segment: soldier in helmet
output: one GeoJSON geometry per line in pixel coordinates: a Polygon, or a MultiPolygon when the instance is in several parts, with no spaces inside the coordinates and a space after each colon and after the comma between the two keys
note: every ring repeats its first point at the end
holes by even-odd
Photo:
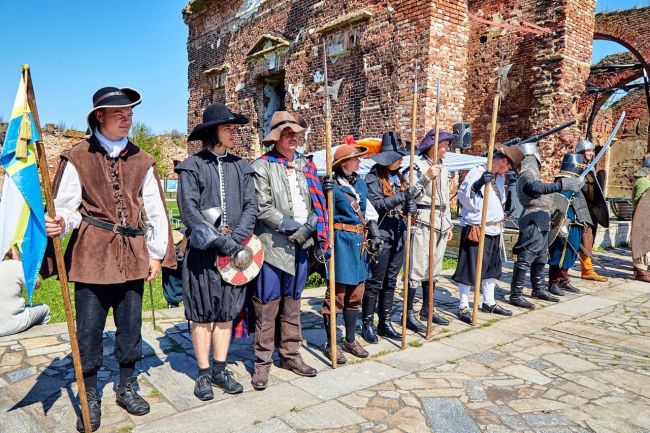
{"type": "Polygon", "coordinates": [[[578,192],[584,183],[577,178],[563,178],[551,183],[543,183],[540,176],[541,157],[538,152],[536,143],[531,142],[520,146],[525,156],[521,164],[520,174],[517,183],[517,190],[519,199],[523,208],[522,214],[519,220],[519,238],[513,249],[513,253],[518,257],[514,264],[509,302],[513,305],[529,309],[534,309],[534,305],[523,297],[524,280],[529,270],[531,275],[532,297],[553,302],[558,302],[559,298],[555,297],[546,290],[544,279],[544,269],[547,262],[548,234],[550,227],[552,204],[549,194],[556,192],[567,191],[578,192]]]}
{"type": "MultiPolygon", "coordinates": [[[[569,280],[568,271],[573,265],[577,259],[585,228],[592,223],[592,221],[583,187],[581,191],[576,193],[568,191],[561,192],[570,202],[564,224],[566,231],[562,230],[552,242],[549,249],[549,292],[558,296],[564,296],[563,290],[579,293],[579,289],[572,285],[569,280]]],[[[584,170],[585,166],[583,157],[577,153],[567,153],[563,159],[560,169],[560,173],[555,180],[566,178],[577,178],[584,170]]]]}
{"type": "MultiPolygon", "coordinates": [[[[640,215],[638,205],[644,195],[646,195],[650,189],[650,155],[646,155],[641,169],[635,173],[635,181],[633,185],[633,189],[632,196],[635,209],[634,217],[632,225],[635,226],[638,218],[649,218],[650,215],[640,215]]],[[[644,253],[643,248],[638,257],[633,258],[635,279],[644,282],[650,282],[650,251],[644,253]]],[[[635,249],[633,244],[633,255],[635,249]]]]}
{"type": "MultiPolygon", "coordinates": [[[[581,263],[581,278],[584,279],[602,282],[606,282],[607,278],[600,275],[595,271],[590,255],[592,254],[594,242],[598,225],[605,227],[609,227],[609,214],[606,201],[595,171],[591,170],[585,177],[585,184],[582,190],[582,195],[584,196],[591,221],[585,224],[581,244],[584,251],[580,251],[579,255],[581,263]]],[[[586,139],[581,139],[576,146],[575,153],[581,155],[584,159],[584,164],[589,164],[595,156],[595,147],[593,143],[586,139]]]]}

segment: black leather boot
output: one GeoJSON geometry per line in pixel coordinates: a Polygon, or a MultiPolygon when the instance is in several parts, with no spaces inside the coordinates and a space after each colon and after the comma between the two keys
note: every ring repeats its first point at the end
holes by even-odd
{"type": "MultiPolygon", "coordinates": [[[[93,432],[99,429],[101,421],[101,400],[98,395],[96,389],[92,388],[87,388],[86,393],[89,409],[89,415],[91,427],[93,432]]],[[[79,432],[85,432],[81,412],[77,420],[76,427],[79,432]]]]}
{"type": "Polygon", "coordinates": [[[567,280],[560,282],[559,287],[564,290],[569,292],[576,293],[580,293],[580,289],[571,284],[570,280],[567,279],[567,280]]]}
{"type": "Polygon", "coordinates": [[[374,292],[366,290],[363,297],[362,304],[362,330],[361,335],[364,340],[369,343],[376,344],[379,342],[373,326],[373,322],[377,299],[376,295],[374,292]]]}
{"type": "Polygon", "coordinates": [[[116,393],[116,403],[123,408],[129,413],[133,415],[140,416],[147,414],[150,410],[149,404],[138,393],[136,389],[137,385],[137,377],[129,377],[124,386],[119,387],[116,393]]]}
{"type": "Polygon", "coordinates": [[[415,316],[414,309],[414,301],[416,293],[416,287],[411,287],[408,292],[407,309],[407,329],[408,329],[414,332],[422,332],[426,331],[426,326],[417,320],[415,316]]]}
{"type": "Polygon", "coordinates": [[[391,339],[401,339],[401,335],[393,327],[391,319],[394,295],[394,290],[388,290],[380,294],[379,299],[379,307],[378,311],[379,315],[379,322],[377,328],[377,335],[391,339]]]}
{"type": "MultiPolygon", "coordinates": [[[[427,280],[422,283],[422,305],[419,314],[419,319],[422,321],[427,321],[428,319],[429,294],[429,285],[427,280]]],[[[434,284],[434,290],[435,288],[435,282],[434,284]]]]}
{"type": "Polygon", "coordinates": [[[516,261],[514,264],[511,285],[511,292],[509,298],[509,302],[510,304],[521,308],[534,309],[535,305],[528,301],[523,295],[524,282],[529,267],[526,262],[520,261],[516,261]]]}
{"type": "Polygon", "coordinates": [[[564,292],[558,284],[552,283],[554,284],[551,284],[548,291],[552,294],[554,295],[561,296],[565,296],[565,294],[564,292]]]}
{"type": "MultiPolygon", "coordinates": [[[[420,321],[426,322],[428,319],[429,292],[429,286],[428,281],[423,281],[422,286],[423,296],[422,307],[420,311],[419,316],[420,321]]],[[[432,323],[436,325],[443,326],[449,326],[449,321],[438,314],[434,311],[432,318],[432,323]]],[[[434,281],[433,286],[435,292],[435,283],[434,281]]]]}
{"type": "Polygon", "coordinates": [[[545,280],[544,275],[545,263],[533,263],[530,268],[531,272],[531,280],[532,290],[531,297],[552,302],[559,302],[559,297],[554,296],[545,289],[545,280]]]}

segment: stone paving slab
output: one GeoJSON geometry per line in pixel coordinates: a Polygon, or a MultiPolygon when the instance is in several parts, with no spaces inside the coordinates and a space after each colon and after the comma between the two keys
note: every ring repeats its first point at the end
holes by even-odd
{"type": "Polygon", "coordinates": [[[320,404],[315,405],[299,411],[293,411],[281,418],[284,422],[293,428],[301,430],[310,429],[335,429],[367,421],[355,412],[349,409],[342,404],[334,400],[331,400],[320,404]]]}
{"type": "Polygon", "coordinates": [[[441,340],[443,344],[459,348],[475,353],[484,351],[498,345],[508,343],[522,337],[512,332],[501,330],[496,332],[487,327],[466,332],[441,340]]]}
{"type": "Polygon", "coordinates": [[[378,361],[409,372],[426,369],[438,364],[457,359],[468,355],[471,351],[448,345],[443,343],[445,339],[440,342],[434,342],[428,343],[416,349],[404,351],[398,351],[377,358],[378,361]]]}
{"type": "Polygon", "coordinates": [[[357,364],[342,368],[332,369],[323,372],[314,378],[301,378],[291,381],[292,384],[302,389],[323,400],[327,400],[342,396],[356,390],[368,388],[386,381],[394,379],[408,374],[406,371],[374,361],[369,361],[361,364],[357,364]]]}
{"type": "Polygon", "coordinates": [[[467,413],[461,402],[456,399],[446,398],[423,398],[422,400],[426,415],[433,432],[448,433],[479,433],[480,431],[478,427],[474,421],[467,413]]]}
{"type": "Polygon", "coordinates": [[[245,429],[235,431],[238,433],[298,433],[294,429],[276,417],[270,420],[245,429]]]}
{"type": "Polygon", "coordinates": [[[13,399],[8,398],[6,392],[0,389],[0,431],[10,433],[10,432],[33,433],[47,433],[33,418],[26,414],[24,410],[20,409],[10,410],[14,405],[13,399]]]}
{"type": "Polygon", "coordinates": [[[208,433],[231,432],[253,426],[276,416],[283,415],[292,410],[304,408],[321,402],[321,400],[289,383],[283,383],[275,386],[271,386],[262,392],[248,392],[240,395],[233,399],[229,399],[209,404],[199,408],[185,411],[179,414],[164,418],[142,426],[138,426],[132,431],[136,433],[174,433],[178,432],[189,433],[208,433]]]}
{"type": "Polygon", "coordinates": [[[616,301],[605,299],[590,295],[585,295],[576,298],[561,302],[547,308],[546,311],[559,314],[575,317],[582,315],[617,304],[616,301]]]}

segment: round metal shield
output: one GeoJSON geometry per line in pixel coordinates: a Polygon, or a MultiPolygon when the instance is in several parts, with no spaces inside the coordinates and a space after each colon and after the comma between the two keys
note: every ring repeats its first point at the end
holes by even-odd
{"type": "Polygon", "coordinates": [[[260,241],[254,234],[241,243],[245,250],[239,253],[235,257],[227,256],[218,256],[215,264],[221,276],[224,281],[235,286],[239,286],[244,285],[251,281],[260,272],[264,259],[264,250],[260,241]]]}

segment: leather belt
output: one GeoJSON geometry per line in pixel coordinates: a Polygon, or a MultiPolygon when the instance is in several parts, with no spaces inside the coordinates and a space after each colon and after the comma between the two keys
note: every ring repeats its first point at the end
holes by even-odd
{"type": "Polygon", "coordinates": [[[90,225],[118,234],[128,236],[144,236],[146,231],[127,225],[123,226],[115,223],[112,223],[84,215],[82,216],[82,220],[90,225]]]}
{"type": "MultiPolygon", "coordinates": [[[[422,210],[430,210],[431,208],[431,206],[430,205],[422,204],[417,204],[417,209],[422,210]]],[[[440,210],[445,210],[447,206],[445,205],[435,205],[435,209],[440,210]]]]}
{"type": "Polygon", "coordinates": [[[334,229],[344,231],[351,232],[359,234],[364,234],[365,232],[365,227],[362,225],[347,224],[341,223],[334,223],[334,229]]]}

